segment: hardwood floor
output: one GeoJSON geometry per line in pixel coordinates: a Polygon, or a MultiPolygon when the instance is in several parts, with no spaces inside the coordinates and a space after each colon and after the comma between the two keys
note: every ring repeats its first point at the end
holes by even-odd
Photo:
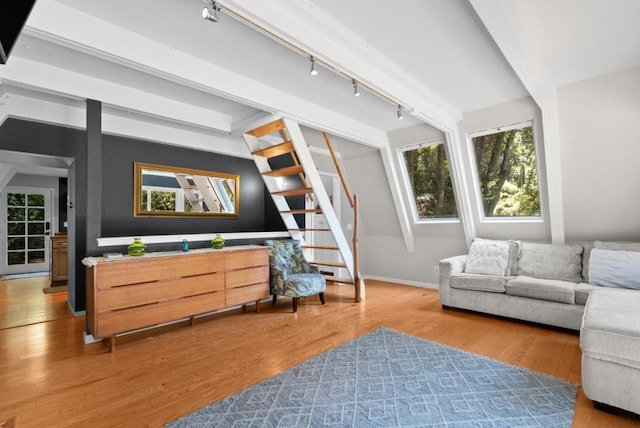
{"type": "Polygon", "coordinates": [[[4,329],[58,319],[72,316],[67,303],[67,292],[46,294],[42,290],[50,284],[50,276],[7,280],[0,279],[0,329],[4,329]]]}
{"type": "MultiPolygon", "coordinates": [[[[353,303],[353,287],[329,285],[325,294],[327,304],[322,306],[316,296],[300,300],[297,314],[291,313],[291,299],[280,299],[275,308],[264,302],[259,313],[236,310],[200,319],[190,328],[185,322],[116,339],[116,352],[110,355],[102,343],[82,344],[84,318],[66,318],[0,331],[0,421],[17,415],[17,427],[157,427],[281,372],[309,358],[383,326],[541,372],[580,384],[580,353],[577,334],[457,311],[441,310],[436,291],[367,280],[367,300],[359,304],[353,303]]],[[[615,416],[595,410],[579,390],[574,427],[640,427],[640,419],[632,416],[615,416]]]]}

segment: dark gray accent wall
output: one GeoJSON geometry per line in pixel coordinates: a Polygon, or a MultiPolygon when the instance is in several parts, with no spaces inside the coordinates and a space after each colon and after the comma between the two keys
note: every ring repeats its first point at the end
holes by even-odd
{"type": "Polygon", "coordinates": [[[103,187],[102,172],[103,167],[102,158],[102,123],[101,119],[102,107],[102,103],[95,100],[87,100],[86,113],[86,123],[87,173],[85,178],[87,194],[92,196],[87,199],[87,221],[86,225],[87,253],[92,254],[99,253],[99,249],[97,245],[97,239],[101,237],[102,211],[102,191],[103,187]]]}
{"type": "Polygon", "coordinates": [[[103,135],[103,182],[102,237],[126,236],[163,235],[198,233],[249,232],[272,230],[283,230],[283,224],[271,223],[269,229],[265,229],[265,203],[274,205],[270,198],[265,198],[265,187],[257,168],[252,160],[146,142],[127,138],[103,135]],[[134,173],[134,162],[143,162],[178,167],[193,168],[239,175],[239,217],[200,217],[196,218],[174,217],[167,218],[157,217],[133,217],[134,191],[133,187],[134,173]]]}
{"type": "MultiPolygon", "coordinates": [[[[69,257],[74,261],[74,270],[70,272],[70,283],[75,284],[75,289],[69,292],[69,303],[76,312],[86,308],[85,269],[80,260],[88,255],[99,255],[105,251],[122,251],[126,249],[97,249],[95,237],[230,232],[252,232],[284,230],[284,226],[270,198],[265,192],[265,186],[254,164],[251,160],[164,145],[133,139],[102,134],[88,137],[86,131],[16,119],[7,119],[0,128],[0,149],[21,152],[67,157],[75,159],[69,170],[69,206],[68,211],[69,257]],[[240,174],[240,209],[238,218],[167,218],[133,217],[133,165],[135,161],[240,174]],[[87,229],[91,230],[91,237],[87,233],[87,229]]],[[[90,131],[96,125],[94,111],[88,117],[90,131]]],[[[88,102],[88,112],[98,107],[88,102]]],[[[159,247],[152,250],[161,250],[166,248],[159,247]]]]}

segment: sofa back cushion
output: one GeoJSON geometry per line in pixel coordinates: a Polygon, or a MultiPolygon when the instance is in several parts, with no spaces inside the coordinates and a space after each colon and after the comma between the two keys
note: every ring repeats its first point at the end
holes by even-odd
{"type": "Polygon", "coordinates": [[[465,273],[478,274],[500,276],[510,275],[509,258],[509,243],[505,241],[500,241],[488,240],[476,238],[471,244],[465,267],[465,273]]]}
{"type": "Polygon", "coordinates": [[[589,268],[589,276],[592,284],[609,287],[640,289],[640,252],[633,251],[611,250],[600,249],[596,247],[591,252],[589,268]]]}
{"type": "Polygon", "coordinates": [[[535,278],[563,280],[578,283],[581,281],[582,261],[582,255],[583,249],[582,245],[561,245],[547,244],[523,242],[520,247],[520,251],[518,263],[518,274],[535,278]]]}

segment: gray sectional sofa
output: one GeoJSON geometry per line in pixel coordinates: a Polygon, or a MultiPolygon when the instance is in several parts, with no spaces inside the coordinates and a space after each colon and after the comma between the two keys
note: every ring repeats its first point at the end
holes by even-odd
{"type": "Polygon", "coordinates": [[[512,241],[499,241],[475,239],[468,254],[440,260],[439,294],[443,307],[464,309],[555,326],[579,331],[585,306],[591,291],[624,287],[635,287],[633,272],[622,272],[616,264],[625,267],[631,262],[623,257],[640,257],[640,243],[601,242],[566,245],[559,245],[512,241]],[[589,261],[596,260],[596,265],[589,268],[589,261]],[[590,274],[598,279],[590,282],[590,274]]]}
{"type": "Polygon", "coordinates": [[[566,328],[580,331],[580,344],[582,352],[582,381],[585,395],[594,401],[595,406],[610,411],[612,407],[640,414],[640,404],[636,392],[640,379],[640,326],[637,315],[640,311],[640,243],[601,242],[567,245],[557,245],[509,241],[495,241],[475,239],[470,248],[469,254],[445,259],[440,262],[439,293],[443,307],[460,308],[566,328]]]}

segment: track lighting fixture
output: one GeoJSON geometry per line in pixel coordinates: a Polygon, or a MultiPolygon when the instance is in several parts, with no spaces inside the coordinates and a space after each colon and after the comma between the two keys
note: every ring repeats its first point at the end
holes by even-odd
{"type": "Polygon", "coordinates": [[[359,88],[358,83],[355,79],[352,79],[352,82],[354,90],[353,96],[358,97],[360,96],[360,92],[359,88]]]}
{"type": "MultiPolygon", "coordinates": [[[[318,60],[310,52],[303,48],[292,43],[284,38],[277,35],[257,23],[226,6],[223,9],[216,0],[203,0],[211,7],[205,7],[202,11],[202,18],[214,22],[219,22],[218,12],[224,10],[225,14],[254,29],[261,33],[267,37],[301,55],[309,58],[310,64],[309,74],[315,77],[318,73],[318,60]]],[[[321,60],[319,62],[325,70],[332,72],[346,80],[351,80],[353,88],[353,96],[358,97],[361,95],[359,82],[346,72],[341,70],[329,61],[321,60]]],[[[383,93],[365,82],[363,87],[371,94],[393,105],[397,105],[397,120],[404,120],[404,108],[398,101],[383,93]]],[[[409,112],[414,111],[410,107],[409,112]]]]}
{"type": "Polygon", "coordinates": [[[318,73],[317,69],[316,68],[316,61],[314,57],[315,56],[310,56],[311,66],[310,70],[310,74],[315,77],[318,73]]]}
{"type": "Polygon", "coordinates": [[[217,4],[216,1],[211,1],[212,11],[211,13],[207,7],[203,8],[202,13],[202,18],[213,22],[219,22],[219,18],[217,14],[220,9],[217,4]]]}

